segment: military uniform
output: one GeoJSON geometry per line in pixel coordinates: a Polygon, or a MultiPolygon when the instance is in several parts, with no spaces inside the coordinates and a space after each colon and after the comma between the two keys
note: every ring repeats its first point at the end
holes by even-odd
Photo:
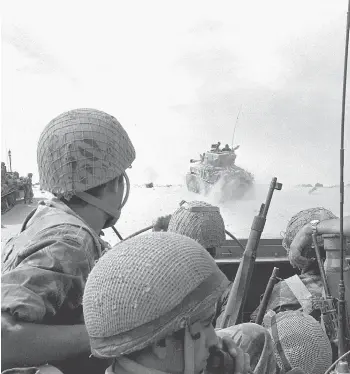
{"type": "MultiPolygon", "coordinates": [[[[37,152],[41,187],[57,197],[39,203],[37,208],[24,223],[20,233],[6,243],[3,255],[2,278],[2,310],[21,321],[50,325],[75,325],[84,324],[82,300],[86,282],[90,272],[106,248],[106,244],[88,224],[67,205],[71,199],[79,195],[78,204],[81,200],[105,212],[109,218],[104,227],[108,227],[119,217],[121,208],[127,200],[129,189],[119,207],[109,207],[100,199],[89,194],[89,190],[107,183],[123,176],[130,187],[125,172],[135,158],[135,150],[126,132],[115,118],[106,113],[92,109],[76,109],[59,115],[46,126],[40,137],[37,152]]],[[[80,356],[70,357],[62,362],[51,362],[66,374],[89,373],[98,373],[106,367],[106,362],[89,358],[87,353],[80,356]]]]}
{"type": "Polygon", "coordinates": [[[62,202],[55,199],[40,202],[34,214],[27,223],[23,225],[21,233],[7,242],[3,250],[2,281],[2,297],[1,310],[8,312],[23,321],[54,324],[68,324],[83,323],[81,300],[87,277],[104,248],[104,244],[96,234],[82,220],[78,215],[62,202]]]}
{"type": "MultiPolygon", "coordinates": [[[[277,312],[289,310],[296,310],[303,307],[303,301],[296,291],[301,287],[309,294],[310,298],[316,300],[322,297],[323,285],[317,262],[315,262],[316,252],[310,245],[301,252],[298,257],[307,259],[305,267],[300,266],[302,273],[282,281],[276,284],[273,289],[267,308],[277,312]],[[294,291],[292,286],[295,281],[299,281],[299,286],[296,287],[294,291]],[[300,281],[296,280],[295,277],[299,277],[300,281]]],[[[331,211],[318,207],[300,211],[291,218],[287,225],[282,244],[290,257],[290,247],[296,235],[303,226],[311,221],[316,219],[323,220],[337,218],[331,211]]],[[[320,311],[317,303],[310,303],[308,313],[318,320],[320,320],[320,311]]],[[[319,235],[317,239],[319,247],[323,248],[323,238],[319,235]]],[[[259,308],[252,314],[252,319],[256,318],[259,308]]],[[[294,263],[290,264],[295,267],[294,263]]]]}
{"type": "MultiPolygon", "coordinates": [[[[3,250],[3,261],[1,283],[2,310],[22,321],[55,325],[71,325],[84,323],[82,304],[83,293],[88,276],[95,263],[101,256],[102,251],[106,248],[105,243],[89,228],[85,222],[65,204],[55,199],[40,202],[34,214],[27,223],[23,225],[21,233],[7,242],[3,250]]],[[[86,354],[74,359],[54,363],[57,367],[65,373],[74,373],[85,371],[87,367],[97,369],[98,361],[89,359],[86,354]]]]}
{"type": "MultiPolygon", "coordinates": [[[[303,307],[298,299],[298,295],[296,295],[288,285],[288,280],[282,280],[274,286],[274,287],[267,305],[267,310],[271,309],[277,313],[282,311],[293,310],[297,310],[303,307]]],[[[319,274],[314,274],[313,272],[309,272],[298,275],[300,280],[314,300],[319,299],[323,296],[323,285],[322,280],[319,274]]],[[[315,318],[320,321],[320,310],[317,303],[311,303],[311,310],[309,310],[310,314],[315,318]]],[[[251,314],[251,318],[254,322],[260,308],[260,306],[251,314]]]]}
{"type": "Polygon", "coordinates": [[[32,203],[32,202],[34,195],[32,187],[32,179],[29,177],[25,178],[24,178],[23,182],[24,190],[24,203],[32,203]]]}

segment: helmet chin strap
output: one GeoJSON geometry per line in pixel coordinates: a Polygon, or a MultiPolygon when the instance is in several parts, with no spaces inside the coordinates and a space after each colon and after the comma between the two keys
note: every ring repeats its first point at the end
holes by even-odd
{"type": "Polygon", "coordinates": [[[123,176],[125,180],[126,188],[126,192],[123,200],[119,208],[115,211],[111,210],[109,204],[100,199],[96,197],[91,195],[84,191],[77,192],[75,195],[81,199],[89,204],[94,206],[99,209],[108,214],[110,217],[105,224],[104,229],[113,225],[113,221],[119,219],[121,211],[123,207],[126,203],[129,197],[130,189],[130,183],[128,175],[123,171],[123,176]]]}
{"type": "Polygon", "coordinates": [[[111,210],[109,204],[105,203],[102,199],[97,198],[83,191],[77,192],[75,195],[84,201],[91,205],[92,205],[108,214],[111,217],[107,221],[105,226],[103,228],[109,227],[114,220],[118,220],[120,216],[122,207],[124,206],[128,199],[130,190],[130,182],[127,174],[123,171],[123,176],[125,180],[126,184],[126,193],[124,198],[120,206],[117,211],[111,210]]]}
{"type": "Polygon", "coordinates": [[[89,194],[85,192],[77,192],[76,195],[77,197],[91,205],[92,205],[108,214],[110,216],[117,219],[119,218],[121,207],[117,210],[117,212],[111,210],[109,205],[104,202],[104,201],[89,194]]]}
{"type": "Polygon", "coordinates": [[[193,339],[190,332],[190,327],[187,323],[185,328],[184,347],[184,374],[194,374],[195,367],[194,352],[194,344],[193,339]]]}

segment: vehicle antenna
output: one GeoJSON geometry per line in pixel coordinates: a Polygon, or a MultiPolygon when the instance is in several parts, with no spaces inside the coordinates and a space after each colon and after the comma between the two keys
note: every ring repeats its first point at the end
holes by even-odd
{"type": "Polygon", "coordinates": [[[233,145],[235,133],[238,123],[239,118],[241,113],[242,108],[242,104],[241,104],[236,120],[233,132],[232,139],[231,148],[233,148],[233,145]]]}
{"type": "MultiPolygon", "coordinates": [[[[345,111],[347,76],[348,52],[350,20],[350,0],[349,0],[348,5],[346,29],[345,54],[344,61],[343,89],[342,96],[342,104],[341,127],[340,161],[340,251],[341,253],[339,291],[338,312],[338,329],[339,327],[338,335],[339,339],[338,352],[339,357],[342,357],[346,351],[346,340],[345,331],[349,329],[346,328],[346,314],[345,295],[344,272],[344,235],[343,231],[344,203],[344,153],[345,111]]],[[[345,360],[337,364],[344,368],[344,365],[348,366],[345,360]]]]}

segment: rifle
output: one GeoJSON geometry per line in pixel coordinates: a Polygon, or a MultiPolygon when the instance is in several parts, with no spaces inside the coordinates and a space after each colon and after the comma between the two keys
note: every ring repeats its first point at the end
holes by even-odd
{"type": "Polygon", "coordinates": [[[233,284],[229,294],[228,300],[221,323],[219,327],[224,328],[230,325],[235,325],[239,314],[242,315],[246,297],[250,284],[260,239],[262,233],[266,222],[266,218],[273,194],[274,190],[282,190],[282,184],[277,182],[277,178],[273,178],[271,182],[265,204],[262,204],[258,215],[254,217],[248,241],[233,284]]]}
{"type": "Polygon", "coordinates": [[[321,258],[320,252],[317,241],[317,233],[312,234],[312,238],[315,249],[316,256],[319,267],[321,277],[325,293],[325,299],[321,299],[319,305],[323,318],[326,333],[331,343],[338,345],[338,324],[337,307],[335,299],[332,297],[321,258]]]}
{"type": "Polygon", "coordinates": [[[263,321],[263,318],[266,312],[267,306],[271,296],[274,286],[279,280],[278,276],[279,270],[279,268],[275,267],[274,267],[270,278],[264,293],[262,300],[260,304],[259,311],[256,317],[255,323],[261,325],[263,321]]]}

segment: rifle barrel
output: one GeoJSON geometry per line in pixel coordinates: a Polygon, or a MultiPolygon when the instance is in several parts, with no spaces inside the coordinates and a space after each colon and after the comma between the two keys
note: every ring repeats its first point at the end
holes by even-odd
{"type": "Polygon", "coordinates": [[[266,312],[267,306],[271,296],[274,286],[278,281],[278,277],[279,269],[280,268],[274,267],[270,278],[264,293],[263,298],[261,302],[258,314],[257,314],[255,323],[261,325],[263,321],[264,316],[266,312]]]}

